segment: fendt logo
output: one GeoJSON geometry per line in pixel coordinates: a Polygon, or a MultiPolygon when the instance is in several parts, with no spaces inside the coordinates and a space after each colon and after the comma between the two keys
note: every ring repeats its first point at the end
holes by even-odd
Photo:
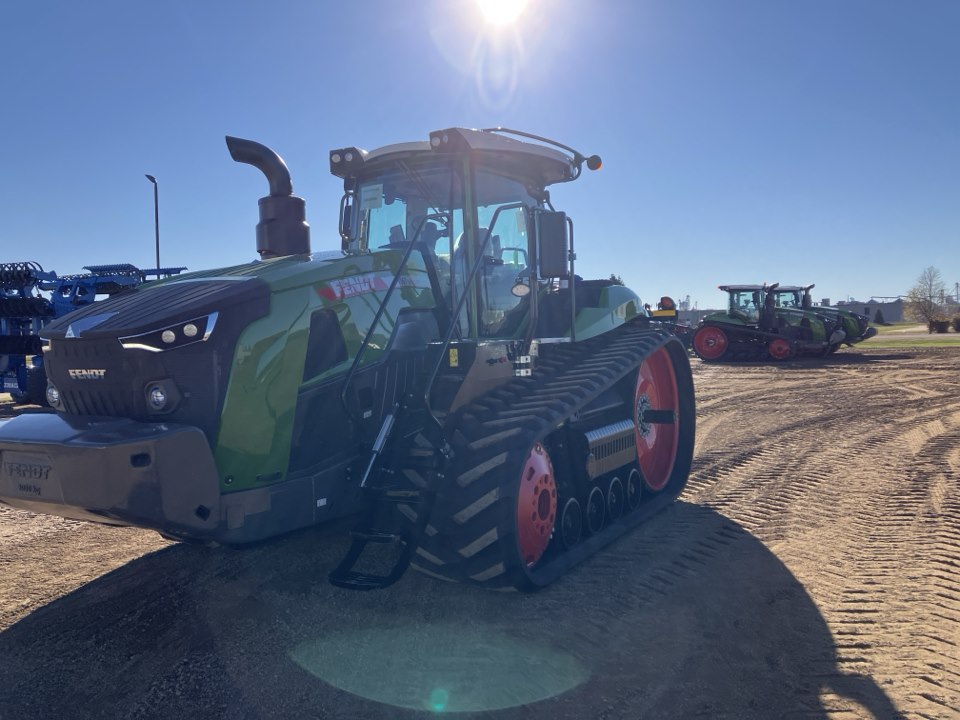
{"type": "MultiPolygon", "coordinates": [[[[11,478],[31,480],[45,480],[49,478],[52,470],[52,466],[44,464],[19,462],[5,462],[3,465],[4,474],[11,478]]],[[[25,486],[20,486],[20,491],[25,491],[25,486]]],[[[38,491],[33,494],[40,494],[38,491]]]]}
{"type": "Polygon", "coordinates": [[[103,380],[107,369],[68,369],[68,373],[71,379],[80,380],[103,380]]]}

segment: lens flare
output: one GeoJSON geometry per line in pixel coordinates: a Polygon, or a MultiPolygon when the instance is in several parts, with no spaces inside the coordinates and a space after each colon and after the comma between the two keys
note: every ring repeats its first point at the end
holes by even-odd
{"type": "Polygon", "coordinates": [[[562,694],[586,681],[590,673],[575,657],[558,647],[536,639],[524,639],[500,628],[485,626],[467,627],[459,623],[418,623],[401,626],[362,626],[305,640],[292,649],[289,655],[298,665],[319,679],[348,693],[392,706],[441,714],[468,712],[487,712],[525,706],[562,694]]]}
{"type": "Polygon", "coordinates": [[[544,4],[526,0],[465,0],[461,2],[440,2],[434,4],[436,12],[429,19],[428,31],[433,44],[443,60],[473,85],[472,100],[476,106],[471,111],[494,118],[508,116],[522,103],[524,87],[540,87],[541,83],[554,81],[552,56],[563,51],[564,44],[572,40],[555,29],[544,4]]]}
{"type": "Polygon", "coordinates": [[[478,6],[486,21],[493,25],[500,26],[508,25],[514,23],[526,9],[527,4],[527,0],[478,0],[478,6]]]}
{"type": "Polygon", "coordinates": [[[429,704],[434,711],[441,712],[446,709],[449,699],[449,692],[442,688],[435,688],[430,695],[429,704]]]}
{"type": "Polygon", "coordinates": [[[523,54],[519,39],[514,33],[508,33],[492,41],[488,38],[482,39],[474,49],[474,80],[479,98],[486,109],[496,111],[504,111],[517,100],[520,78],[520,69],[523,64],[523,54]]]}

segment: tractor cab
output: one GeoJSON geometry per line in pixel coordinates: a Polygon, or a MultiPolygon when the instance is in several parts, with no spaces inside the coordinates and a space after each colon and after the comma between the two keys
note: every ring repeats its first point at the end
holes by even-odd
{"type": "Polygon", "coordinates": [[[802,288],[791,286],[782,286],[774,293],[776,308],[799,309],[803,309],[803,293],[802,288]]]}
{"type": "Polygon", "coordinates": [[[786,285],[779,285],[774,292],[776,307],[794,310],[811,310],[813,306],[810,295],[810,291],[815,285],[800,286],[786,285]]]}
{"type": "Polygon", "coordinates": [[[728,308],[727,313],[730,318],[745,324],[759,324],[761,319],[767,296],[768,285],[725,285],[718,288],[728,293],[728,308]]]}
{"type": "MultiPolygon", "coordinates": [[[[385,251],[406,252],[424,266],[435,295],[439,327],[452,326],[452,336],[462,340],[530,340],[536,337],[553,336],[577,339],[577,306],[597,306],[603,289],[577,280],[571,294],[570,281],[574,278],[573,221],[551,206],[548,185],[577,179],[584,163],[593,170],[601,166],[598,156],[589,158],[545,138],[503,129],[477,130],[454,128],[431,133],[428,140],[391,145],[369,152],[356,148],[339,148],[330,153],[330,172],[344,180],[339,229],[344,254],[355,255],[385,251]],[[505,135],[518,135],[567,150],[569,154],[542,144],[521,141],[505,135]]],[[[626,291],[619,304],[632,301],[635,315],[640,309],[632,291],[626,291]]],[[[582,331],[591,335],[590,320],[582,320],[582,331]]],[[[618,293],[612,289],[606,303],[618,293]]]]}

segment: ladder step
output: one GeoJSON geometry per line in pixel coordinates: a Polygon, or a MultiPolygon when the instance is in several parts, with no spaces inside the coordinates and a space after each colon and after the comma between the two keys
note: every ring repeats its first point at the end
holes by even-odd
{"type": "Polygon", "coordinates": [[[397,541],[401,538],[398,534],[386,531],[382,531],[374,529],[364,530],[355,529],[350,532],[351,537],[358,541],[386,544],[392,543],[397,541]]]}
{"type": "Polygon", "coordinates": [[[413,489],[388,489],[384,491],[384,500],[401,502],[416,501],[420,500],[421,494],[419,490],[413,489]]]}
{"type": "Polygon", "coordinates": [[[439,462],[435,455],[429,456],[407,456],[399,460],[397,464],[397,470],[401,471],[405,469],[421,471],[428,470],[434,470],[438,468],[439,462]]]}
{"type": "Polygon", "coordinates": [[[353,571],[338,573],[331,573],[328,577],[329,582],[335,586],[347,589],[364,591],[384,588],[396,581],[392,576],[378,576],[370,575],[353,571]]]}

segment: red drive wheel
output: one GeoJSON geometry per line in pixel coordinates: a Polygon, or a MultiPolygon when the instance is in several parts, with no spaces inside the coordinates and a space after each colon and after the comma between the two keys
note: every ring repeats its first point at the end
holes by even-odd
{"type": "Polygon", "coordinates": [[[776,338],[771,341],[768,347],[768,351],[771,357],[776,360],[781,361],[790,359],[793,355],[793,348],[789,341],[783,338],[776,338]]]}
{"type": "Polygon", "coordinates": [[[557,509],[557,488],[552,464],[548,453],[540,443],[536,443],[530,450],[521,472],[520,485],[517,497],[517,533],[520,556],[527,567],[532,567],[539,561],[549,543],[556,519],[557,509]]]}
{"type": "Polygon", "coordinates": [[[714,360],[718,359],[726,352],[729,342],[727,335],[721,328],[714,326],[707,325],[697,330],[694,335],[692,342],[694,350],[699,357],[705,360],[714,360]]]}
{"type": "Polygon", "coordinates": [[[639,369],[635,393],[635,434],[638,464],[643,480],[647,487],[654,491],[662,490],[669,481],[678,452],[680,431],[680,409],[676,375],[671,358],[666,348],[661,348],[643,361],[639,369]]]}

